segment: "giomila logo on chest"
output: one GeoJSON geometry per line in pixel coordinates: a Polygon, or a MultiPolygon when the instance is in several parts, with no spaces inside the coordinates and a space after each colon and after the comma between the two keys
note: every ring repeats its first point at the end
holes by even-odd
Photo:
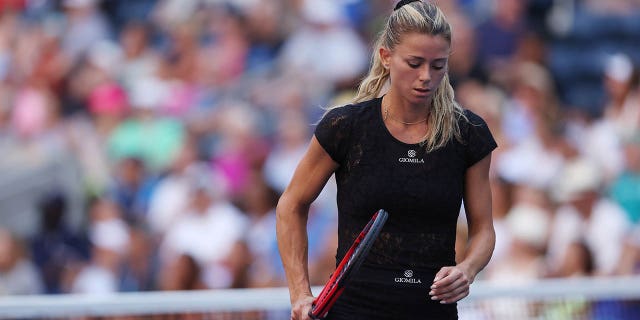
{"type": "Polygon", "coordinates": [[[424,159],[422,158],[416,158],[417,154],[416,150],[410,149],[412,150],[408,150],[407,155],[406,157],[401,157],[397,160],[401,163],[413,163],[417,164],[424,163],[424,159]]]}

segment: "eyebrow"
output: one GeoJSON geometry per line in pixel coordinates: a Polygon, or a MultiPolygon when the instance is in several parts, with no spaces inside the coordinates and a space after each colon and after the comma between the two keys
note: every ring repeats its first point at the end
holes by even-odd
{"type": "MultiPolygon", "coordinates": [[[[414,59],[422,61],[425,61],[426,59],[422,57],[418,56],[409,55],[408,58],[410,59],[414,59]]],[[[443,57],[441,58],[437,58],[432,61],[433,62],[439,62],[448,60],[448,57],[443,57]]]]}

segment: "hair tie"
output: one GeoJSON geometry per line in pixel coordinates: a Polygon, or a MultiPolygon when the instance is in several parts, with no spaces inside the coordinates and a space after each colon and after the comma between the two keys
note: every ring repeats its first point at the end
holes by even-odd
{"type": "Polygon", "coordinates": [[[398,2],[394,8],[394,12],[395,11],[399,9],[403,6],[410,3],[418,1],[421,1],[419,0],[402,0],[398,2]]]}

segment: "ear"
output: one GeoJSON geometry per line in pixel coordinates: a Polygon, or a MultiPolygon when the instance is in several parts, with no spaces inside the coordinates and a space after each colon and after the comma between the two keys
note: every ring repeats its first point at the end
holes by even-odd
{"type": "Polygon", "coordinates": [[[386,48],[381,46],[378,51],[382,65],[387,69],[389,68],[389,66],[391,58],[391,51],[386,48]]]}

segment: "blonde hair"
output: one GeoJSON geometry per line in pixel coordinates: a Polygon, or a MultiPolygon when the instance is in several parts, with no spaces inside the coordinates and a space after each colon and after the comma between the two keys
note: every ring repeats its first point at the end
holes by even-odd
{"type": "MultiPolygon", "coordinates": [[[[441,36],[451,44],[452,35],[450,26],[441,10],[435,5],[429,2],[415,1],[404,5],[394,11],[387,20],[385,27],[380,33],[375,43],[371,59],[371,66],[368,74],[360,83],[354,102],[360,102],[379,97],[384,87],[389,81],[389,72],[383,65],[377,49],[383,47],[391,51],[400,43],[402,35],[413,32],[435,36],[441,36]]],[[[423,138],[422,144],[426,147],[427,151],[432,151],[445,146],[454,136],[457,140],[462,140],[458,123],[459,117],[465,117],[462,108],[454,99],[454,92],[449,80],[448,74],[445,75],[433,97],[428,125],[431,129],[423,138]]]]}

